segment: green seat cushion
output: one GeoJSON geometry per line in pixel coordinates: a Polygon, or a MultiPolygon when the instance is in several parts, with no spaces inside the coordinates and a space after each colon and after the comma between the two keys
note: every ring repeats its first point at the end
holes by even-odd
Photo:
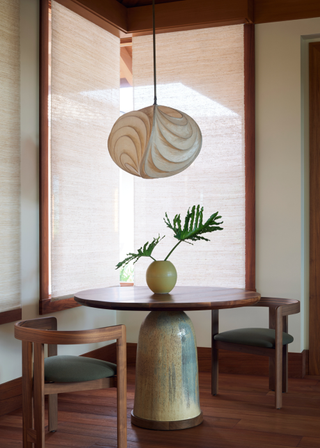
{"type": "MultiPolygon", "coordinates": [[[[270,348],[274,348],[275,344],[275,329],[255,328],[246,328],[242,329],[231,330],[214,335],[214,339],[217,341],[254,346],[270,348]]],[[[283,332],[283,345],[287,345],[293,341],[293,338],[290,334],[283,332]]]]}
{"type": "Polygon", "coordinates": [[[78,356],[60,355],[46,358],[45,361],[45,381],[54,382],[76,382],[87,381],[110,377],[114,376],[116,373],[116,365],[112,363],[92,358],[78,356]]]}

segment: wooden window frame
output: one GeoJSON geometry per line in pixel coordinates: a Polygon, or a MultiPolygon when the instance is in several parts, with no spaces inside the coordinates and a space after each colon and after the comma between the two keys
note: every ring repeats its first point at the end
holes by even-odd
{"type": "Polygon", "coordinates": [[[21,307],[16,309],[2,312],[0,314],[0,325],[17,321],[22,319],[22,309],[21,307]]]}
{"type": "Polygon", "coordinates": [[[49,147],[48,143],[49,117],[48,105],[49,87],[49,14],[50,0],[40,0],[40,46],[39,53],[40,59],[39,63],[40,69],[39,117],[40,136],[39,141],[40,149],[39,175],[40,173],[40,221],[40,289],[39,314],[46,314],[80,306],[73,297],[61,299],[52,300],[49,294],[49,240],[50,236],[49,231],[49,221],[50,217],[49,208],[49,147]]]}
{"type": "Polygon", "coordinates": [[[244,90],[245,142],[245,289],[255,291],[256,289],[256,273],[255,269],[256,263],[255,208],[255,28],[254,24],[244,24],[244,90]]]}
{"type": "Polygon", "coordinates": [[[320,68],[320,42],[309,43],[309,148],[309,169],[310,207],[309,216],[310,222],[309,227],[310,235],[309,248],[310,252],[309,257],[309,359],[309,375],[320,375],[320,342],[319,338],[320,334],[319,324],[320,308],[320,286],[319,277],[320,255],[320,241],[319,234],[320,214],[318,205],[319,203],[319,190],[320,184],[319,180],[320,166],[319,148],[320,136],[319,126],[320,114],[319,99],[320,101],[320,84],[319,80],[320,68]]]}
{"type": "MultiPolygon", "coordinates": [[[[49,77],[48,64],[48,51],[49,41],[48,37],[49,27],[48,14],[51,0],[40,0],[40,115],[40,245],[40,289],[39,314],[45,314],[72,308],[79,306],[73,297],[52,300],[49,293],[49,186],[48,117],[48,81],[49,77]]],[[[245,244],[245,289],[250,290],[255,290],[255,94],[254,29],[254,24],[244,24],[244,99],[245,131],[245,219],[246,223],[245,244]]]]}

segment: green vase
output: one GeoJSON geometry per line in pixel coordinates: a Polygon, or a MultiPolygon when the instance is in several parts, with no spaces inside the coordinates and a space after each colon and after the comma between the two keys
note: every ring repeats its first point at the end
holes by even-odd
{"type": "Polygon", "coordinates": [[[176,283],[177,279],[177,272],[174,265],[169,261],[153,261],[149,266],[146,273],[146,279],[148,287],[156,294],[165,294],[170,292],[174,287],[176,283]]]}

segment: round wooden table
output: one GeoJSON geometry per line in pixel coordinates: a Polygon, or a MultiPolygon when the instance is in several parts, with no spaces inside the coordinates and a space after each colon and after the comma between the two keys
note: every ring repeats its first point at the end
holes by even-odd
{"type": "Polygon", "coordinates": [[[137,350],[134,408],[131,414],[131,420],[133,424],[144,428],[162,430],[184,429],[199,425],[203,420],[199,399],[199,391],[197,349],[193,326],[191,320],[183,311],[223,309],[253,305],[260,300],[260,293],[240,289],[212,287],[176,287],[168,294],[155,294],[147,287],[113,287],[94,289],[78,292],[75,296],[75,300],[80,304],[91,307],[115,310],[150,311],[140,328],[137,350]]]}

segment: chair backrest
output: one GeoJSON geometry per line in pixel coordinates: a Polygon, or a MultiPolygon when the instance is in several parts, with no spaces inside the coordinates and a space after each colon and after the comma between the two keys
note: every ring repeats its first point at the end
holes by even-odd
{"type": "Polygon", "coordinates": [[[288,332],[288,315],[296,314],[300,312],[300,301],[294,299],[278,298],[265,297],[261,297],[260,300],[253,306],[264,307],[269,307],[269,328],[274,329],[276,328],[276,322],[282,318],[282,328],[284,332],[288,332]]]}
{"type": "Polygon", "coordinates": [[[286,315],[298,313],[300,310],[300,301],[292,299],[281,298],[261,297],[259,301],[254,305],[252,306],[262,306],[271,308],[276,309],[274,308],[282,307],[283,311],[283,315],[286,315]]]}
{"type": "MultiPolygon", "coordinates": [[[[265,307],[269,308],[269,329],[276,329],[277,325],[279,330],[281,326],[281,331],[288,332],[288,315],[295,314],[300,312],[300,301],[294,299],[278,298],[265,297],[261,297],[259,301],[251,306],[258,307],[265,307]]],[[[219,310],[212,310],[212,335],[219,333],[219,310]]]]}
{"type": "Polygon", "coordinates": [[[15,324],[15,337],[21,340],[36,343],[48,344],[67,345],[82,344],[102,342],[115,339],[122,340],[125,335],[125,325],[118,325],[90,330],[66,331],[57,331],[57,321],[55,317],[44,317],[36,319],[20,321],[15,324]]]}

